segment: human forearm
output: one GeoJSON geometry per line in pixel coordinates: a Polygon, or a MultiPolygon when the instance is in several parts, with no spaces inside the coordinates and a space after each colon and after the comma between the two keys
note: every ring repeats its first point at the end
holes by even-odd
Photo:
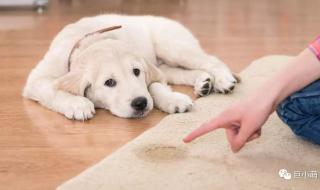
{"type": "Polygon", "coordinates": [[[303,50],[298,56],[293,59],[291,63],[274,76],[261,86],[253,96],[259,97],[260,101],[262,96],[265,103],[272,106],[272,112],[280,102],[287,97],[293,93],[301,89],[319,78],[320,78],[320,63],[316,56],[308,49],[303,50]]]}

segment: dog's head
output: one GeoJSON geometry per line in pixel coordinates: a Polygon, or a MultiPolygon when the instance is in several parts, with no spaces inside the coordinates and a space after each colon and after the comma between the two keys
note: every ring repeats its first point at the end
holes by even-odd
{"type": "Polygon", "coordinates": [[[70,72],[56,80],[55,85],[59,90],[63,90],[75,95],[88,97],[94,103],[96,107],[110,110],[115,115],[127,118],[144,117],[153,107],[153,101],[148,89],[148,85],[155,81],[161,81],[162,77],[160,71],[154,66],[146,62],[142,57],[137,54],[126,44],[117,39],[105,38],[98,38],[89,43],[84,44],[74,52],[71,58],[71,64],[70,72]]]}

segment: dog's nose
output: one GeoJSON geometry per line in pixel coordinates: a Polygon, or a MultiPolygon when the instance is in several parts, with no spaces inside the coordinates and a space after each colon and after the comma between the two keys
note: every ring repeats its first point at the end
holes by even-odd
{"type": "Polygon", "coordinates": [[[134,99],[133,100],[131,103],[131,105],[135,110],[140,111],[144,110],[146,108],[147,104],[147,99],[144,97],[138,97],[134,99]]]}

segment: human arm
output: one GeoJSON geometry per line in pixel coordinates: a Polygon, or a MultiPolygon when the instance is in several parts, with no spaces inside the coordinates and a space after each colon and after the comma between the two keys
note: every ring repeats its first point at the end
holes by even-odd
{"type": "Polygon", "coordinates": [[[319,61],[312,51],[307,48],[301,52],[298,56],[293,59],[290,64],[283,69],[273,77],[268,80],[252,94],[236,103],[208,122],[203,124],[188,135],[184,140],[185,142],[189,142],[202,135],[219,128],[225,128],[227,137],[233,152],[237,152],[249,141],[259,137],[261,132],[261,126],[265,123],[269,116],[276,108],[279,103],[291,94],[301,89],[319,78],[320,78],[320,65],[319,61]]]}

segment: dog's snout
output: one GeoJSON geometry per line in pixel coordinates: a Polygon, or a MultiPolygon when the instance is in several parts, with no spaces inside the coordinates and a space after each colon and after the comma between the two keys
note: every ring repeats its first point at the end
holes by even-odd
{"type": "Polygon", "coordinates": [[[144,97],[138,97],[134,99],[131,103],[131,105],[135,110],[140,111],[144,110],[146,108],[147,104],[147,99],[144,97]]]}

